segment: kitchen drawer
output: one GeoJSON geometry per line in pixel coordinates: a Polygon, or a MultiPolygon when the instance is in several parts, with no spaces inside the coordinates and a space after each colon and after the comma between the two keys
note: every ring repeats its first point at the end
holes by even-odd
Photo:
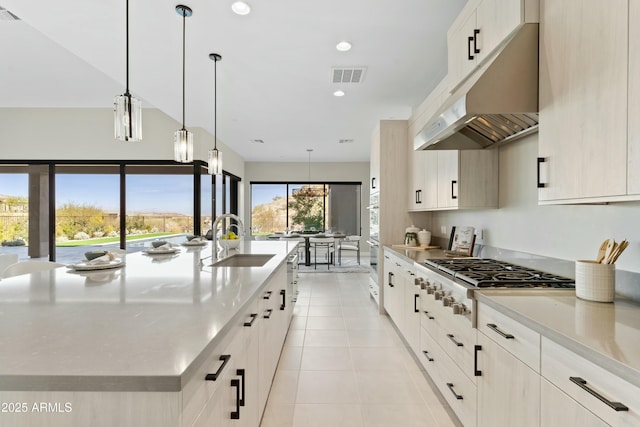
{"type": "Polygon", "coordinates": [[[437,331],[434,337],[438,343],[471,381],[475,383],[476,379],[474,375],[474,347],[476,344],[476,329],[472,328],[471,323],[462,316],[453,315],[450,308],[445,316],[438,316],[435,320],[438,326],[437,331]]]}
{"type": "Polygon", "coordinates": [[[561,390],[610,425],[621,426],[640,426],[640,389],[579,355],[544,337],[542,341],[542,375],[561,390]],[[616,402],[628,408],[628,410],[616,410],[603,401],[616,402]],[[579,378],[587,382],[581,386],[570,379],[572,378],[577,382],[579,378]],[[591,392],[587,391],[584,387],[588,388],[591,392]]]}
{"type": "Polygon", "coordinates": [[[424,328],[421,328],[420,359],[427,372],[461,422],[466,427],[471,427],[476,426],[477,390],[475,384],[458,368],[456,364],[427,332],[424,328]]]}
{"type": "Polygon", "coordinates": [[[433,335],[437,334],[438,327],[436,321],[435,322],[436,317],[437,303],[434,299],[433,294],[428,294],[426,290],[421,288],[419,302],[420,300],[421,322],[421,326],[433,335]]]}
{"type": "Polygon", "coordinates": [[[533,369],[535,372],[540,373],[540,334],[492,308],[478,301],[477,316],[477,328],[506,350],[533,369]]]}

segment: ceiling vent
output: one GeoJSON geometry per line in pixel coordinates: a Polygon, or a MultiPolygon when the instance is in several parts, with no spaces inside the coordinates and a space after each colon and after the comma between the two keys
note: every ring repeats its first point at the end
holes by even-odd
{"type": "Polygon", "coordinates": [[[352,139],[339,139],[339,141],[337,141],[341,144],[345,144],[352,143],[355,141],[352,139]]]}
{"type": "Polygon", "coordinates": [[[20,20],[18,17],[7,10],[0,6],[0,21],[7,21],[20,20]]]}
{"type": "Polygon", "coordinates": [[[366,67],[332,67],[332,83],[351,83],[358,84],[362,82],[364,78],[366,67]]]}
{"type": "Polygon", "coordinates": [[[250,142],[256,144],[264,144],[264,140],[260,139],[251,139],[250,142]]]}

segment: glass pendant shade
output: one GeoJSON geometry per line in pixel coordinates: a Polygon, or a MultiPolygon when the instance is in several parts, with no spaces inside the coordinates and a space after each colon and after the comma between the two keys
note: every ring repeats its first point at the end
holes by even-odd
{"type": "Polygon", "coordinates": [[[188,163],[193,161],[193,133],[185,129],[182,129],[175,132],[174,137],[174,161],[182,163],[188,163]]]}
{"type": "Polygon", "coordinates": [[[133,142],[138,142],[142,140],[142,106],[141,101],[127,93],[115,97],[114,104],[114,128],[115,138],[122,141],[133,142]]]}
{"type": "Polygon", "coordinates": [[[216,148],[208,150],[208,173],[211,175],[222,175],[222,153],[216,148]]]}

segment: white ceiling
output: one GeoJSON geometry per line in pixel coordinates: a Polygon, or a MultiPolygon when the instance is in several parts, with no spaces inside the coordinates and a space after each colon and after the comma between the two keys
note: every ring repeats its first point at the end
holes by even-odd
{"type": "MultiPolygon", "coordinates": [[[[446,73],[446,30],[467,0],[247,0],[252,6],[251,15],[239,16],[230,11],[231,0],[197,2],[190,0],[181,3],[193,8],[193,16],[186,19],[186,127],[203,127],[213,134],[213,63],[207,55],[214,52],[224,57],[218,64],[218,139],[249,161],[307,161],[307,148],[313,148],[312,161],[368,161],[371,134],[378,119],[406,119],[446,73]],[[332,84],[331,67],[367,67],[362,84],[332,84]],[[337,52],[336,43],[347,39],[354,45],[350,52],[337,52]],[[337,88],[347,92],[342,98],[332,96],[337,88]],[[339,139],[354,139],[352,144],[338,144],[339,139]],[[264,144],[250,143],[252,139],[264,139],[264,144]]],[[[18,16],[22,21],[0,21],[0,40],[4,40],[0,65],[0,107],[111,107],[115,95],[124,93],[125,71],[125,0],[0,0],[0,5],[18,16]]],[[[130,0],[130,91],[149,107],[156,107],[180,122],[182,118],[182,18],[175,10],[178,0],[130,0]]]]}

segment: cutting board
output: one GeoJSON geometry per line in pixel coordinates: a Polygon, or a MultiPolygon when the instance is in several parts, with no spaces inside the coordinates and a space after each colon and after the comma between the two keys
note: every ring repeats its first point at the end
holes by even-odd
{"type": "Polygon", "coordinates": [[[397,245],[392,245],[392,247],[397,248],[399,248],[407,250],[421,250],[438,249],[441,247],[437,246],[408,246],[404,244],[395,244],[397,245]]]}

